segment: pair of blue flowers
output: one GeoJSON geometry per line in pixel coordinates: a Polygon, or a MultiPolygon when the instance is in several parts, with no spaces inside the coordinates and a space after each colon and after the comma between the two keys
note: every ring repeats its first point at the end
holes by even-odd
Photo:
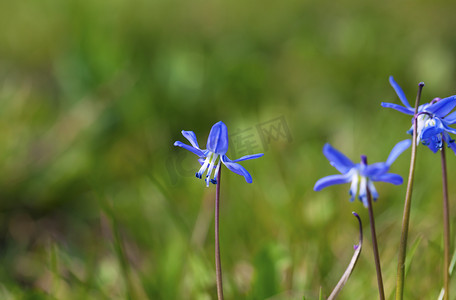
{"type": "MultiPolygon", "coordinates": [[[[379,196],[373,183],[377,181],[387,182],[397,185],[402,184],[403,180],[400,175],[388,172],[396,158],[411,145],[411,140],[404,140],[394,146],[386,161],[367,165],[367,159],[364,155],[361,162],[356,164],[329,144],[324,145],[323,152],[329,162],[342,174],[332,175],[322,178],[315,183],[314,190],[318,191],[328,186],[352,182],[349,192],[351,201],[355,200],[356,194],[365,206],[367,206],[368,189],[375,201],[379,196]]],[[[410,105],[401,87],[390,76],[390,83],[395,90],[403,106],[392,103],[381,103],[383,107],[392,108],[406,114],[414,116],[417,122],[417,130],[418,142],[420,141],[435,153],[443,147],[444,142],[456,153],[456,141],[450,137],[449,133],[456,134],[456,130],[448,126],[456,123],[456,112],[450,113],[456,105],[456,95],[444,99],[436,98],[429,103],[419,106],[417,115],[415,116],[414,108],[410,105]]],[[[201,166],[200,170],[196,173],[196,177],[201,179],[205,173],[206,185],[218,183],[216,179],[222,163],[231,171],[244,177],[248,183],[252,183],[252,178],[248,171],[237,162],[261,157],[263,154],[248,155],[235,160],[230,160],[226,155],[228,148],[228,133],[226,125],[221,121],[212,126],[207,142],[206,150],[200,149],[194,131],[182,131],[183,136],[190,142],[192,146],[176,141],[173,145],[181,147],[199,156],[201,166]],[[213,170],[214,174],[211,180],[213,170]]],[[[413,124],[408,133],[413,134],[413,124]]]]}
{"type": "MultiPolygon", "coordinates": [[[[365,156],[360,164],[355,164],[341,153],[328,144],[324,146],[323,153],[334,167],[343,174],[328,176],[318,180],[313,189],[317,191],[331,185],[351,182],[351,187],[349,192],[352,202],[357,193],[359,184],[359,198],[367,207],[367,190],[368,188],[375,200],[379,197],[373,182],[380,181],[391,183],[397,185],[402,184],[403,180],[401,176],[388,172],[391,165],[401,153],[407,149],[411,144],[411,140],[404,140],[395,145],[390,154],[385,162],[367,165],[365,156]]],[[[436,98],[429,103],[419,106],[416,117],[414,108],[410,105],[402,89],[394,80],[392,76],[389,79],[390,83],[396,92],[403,106],[392,103],[381,103],[382,107],[392,108],[408,115],[412,115],[416,119],[417,125],[417,143],[421,142],[435,153],[443,147],[444,141],[456,154],[456,147],[455,140],[450,137],[449,133],[456,133],[456,130],[448,126],[456,123],[456,112],[450,113],[456,107],[456,95],[442,99],[436,98]]],[[[412,122],[412,128],[406,133],[413,134],[413,119],[412,122]]]]}
{"type": "MultiPolygon", "coordinates": [[[[364,161],[356,165],[348,158],[328,144],[325,145],[323,152],[330,162],[343,175],[333,175],[320,179],[315,186],[315,190],[320,190],[331,185],[351,182],[350,194],[352,201],[357,193],[359,184],[359,197],[366,206],[368,187],[374,198],[377,199],[378,195],[373,184],[374,181],[383,181],[395,184],[402,184],[402,177],[396,174],[388,173],[389,168],[396,158],[406,149],[410,146],[410,140],[406,140],[397,144],[391,152],[386,162],[367,165],[364,161]]],[[[237,162],[257,158],[263,156],[263,154],[248,155],[235,160],[230,160],[226,155],[228,148],[228,134],[226,125],[220,121],[213,126],[208,137],[206,149],[200,149],[196,136],[193,131],[182,131],[183,136],[191,143],[191,146],[177,140],[173,145],[181,147],[199,156],[201,166],[200,170],[196,173],[196,177],[201,179],[205,174],[205,180],[208,187],[210,182],[217,184],[216,179],[222,162],[230,171],[243,176],[248,183],[252,183],[252,178],[249,172],[237,162]],[[211,180],[212,173],[214,174],[211,180]]]]}

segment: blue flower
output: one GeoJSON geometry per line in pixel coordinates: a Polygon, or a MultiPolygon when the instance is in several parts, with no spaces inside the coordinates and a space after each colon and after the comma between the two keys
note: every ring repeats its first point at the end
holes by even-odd
{"type": "Polygon", "coordinates": [[[378,181],[382,181],[398,185],[402,184],[403,180],[401,176],[393,173],[388,173],[391,165],[402,152],[410,146],[412,140],[404,140],[395,145],[385,162],[381,162],[367,165],[365,156],[362,156],[362,163],[355,164],[348,158],[329,144],[326,144],[323,149],[324,154],[332,166],[336,168],[342,175],[332,175],[319,179],[314,186],[314,191],[319,191],[328,186],[351,182],[351,187],[349,191],[350,196],[350,201],[353,201],[357,193],[360,201],[367,207],[367,188],[369,188],[371,194],[375,201],[379,197],[373,182],[378,181]]]}
{"type": "Polygon", "coordinates": [[[183,136],[190,142],[192,146],[190,146],[179,141],[174,142],[174,146],[178,146],[192,152],[200,157],[199,161],[202,165],[200,169],[196,174],[196,177],[201,179],[204,173],[207,171],[205,178],[205,180],[208,187],[210,181],[214,184],[217,183],[216,179],[222,162],[230,171],[243,176],[248,183],[252,183],[252,178],[248,171],[236,162],[257,158],[263,156],[264,154],[247,155],[235,160],[231,160],[225,155],[228,149],[228,133],[226,125],[221,120],[212,126],[207,142],[206,150],[200,149],[194,131],[182,131],[183,136]],[[215,167],[213,179],[210,179],[212,173],[215,167]]]}
{"type": "MultiPolygon", "coordinates": [[[[452,96],[442,99],[436,98],[429,103],[418,106],[418,112],[416,117],[417,121],[417,143],[421,142],[434,152],[442,148],[443,140],[456,154],[456,147],[455,140],[450,137],[449,133],[456,134],[456,129],[449,127],[449,125],[456,123],[456,112],[449,114],[456,105],[456,96],[452,96]]],[[[391,85],[395,90],[400,100],[404,106],[392,103],[381,102],[382,107],[392,108],[406,114],[413,116],[415,112],[413,107],[409,103],[402,89],[394,80],[391,75],[389,79],[391,85]]],[[[413,134],[413,123],[412,126],[408,132],[406,133],[413,134]]]]}

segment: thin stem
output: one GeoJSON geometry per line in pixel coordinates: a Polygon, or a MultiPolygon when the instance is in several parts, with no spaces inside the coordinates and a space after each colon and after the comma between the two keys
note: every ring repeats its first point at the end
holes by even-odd
{"type": "Polygon", "coordinates": [[[352,212],[353,215],[357,218],[359,225],[359,240],[358,244],[354,246],[355,251],[349,264],[347,268],[339,281],[336,286],[331,293],[327,300],[334,300],[345,285],[354,269],[362,250],[363,237],[362,224],[361,220],[359,216],[356,212],[352,212]]]}
{"type": "Polygon", "coordinates": [[[219,211],[220,193],[221,171],[221,169],[219,169],[217,176],[216,192],[215,215],[215,254],[216,274],[217,294],[219,300],[223,300],[224,299],[223,295],[222,274],[220,255],[219,234],[219,211]]]}
{"type": "Polygon", "coordinates": [[[441,152],[442,174],[443,198],[443,208],[444,242],[444,266],[443,270],[444,276],[444,292],[445,290],[444,299],[446,300],[450,299],[449,294],[449,283],[450,279],[449,275],[450,255],[450,225],[448,193],[447,176],[446,163],[445,146],[445,142],[443,142],[441,152]]]}
{"type": "Polygon", "coordinates": [[[410,215],[412,194],[416,160],[417,148],[417,124],[416,119],[418,112],[418,108],[421,96],[421,92],[423,87],[424,87],[424,83],[420,82],[419,86],[415,104],[415,110],[413,128],[414,128],[413,133],[412,142],[411,159],[408,180],[407,189],[405,199],[401,233],[401,238],[399,247],[398,260],[397,274],[396,291],[396,300],[402,300],[403,298],[404,283],[405,269],[405,264],[407,244],[409,223],[410,215]]]}
{"type": "Polygon", "coordinates": [[[380,260],[378,249],[377,239],[376,235],[375,222],[372,203],[372,199],[371,194],[369,188],[367,188],[367,193],[368,207],[370,222],[371,231],[372,239],[373,251],[376,269],[377,276],[377,280],[380,300],[384,300],[385,298],[383,283],[382,276],[380,260]]]}
{"type": "MultiPolygon", "coordinates": [[[[372,239],[374,259],[376,268],[377,280],[380,300],[384,300],[385,298],[383,283],[381,268],[380,260],[379,256],[377,239],[376,235],[375,222],[372,203],[372,198],[371,191],[366,183],[367,202],[368,212],[369,212],[370,224],[372,239]]],[[[367,158],[365,155],[361,155],[361,164],[367,167],[367,158]]]]}

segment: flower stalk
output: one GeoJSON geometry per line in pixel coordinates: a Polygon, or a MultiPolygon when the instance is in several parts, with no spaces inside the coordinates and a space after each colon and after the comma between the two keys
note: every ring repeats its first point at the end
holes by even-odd
{"type": "Polygon", "coordinates": [[[339,281],[336,286],[331,293],[327,300],[334,300],[345,285],[354,269],[362,250],[363,237],[362,224],[361,220],[359,216],[356,212],[352,212],[353,215],[357,218],[359,225],[359,240],[358,244],[354,246],[355,251],[349,264],[347,268],[339,281]]]}
{"type": "Polygon", "coordinates": [[[220,189],[221,169],[219,169],[217,176],[216,192],[215,211],[215,256],[216,274],[216,278],[217,292],[218,300],[224,300],[223,294],[222,273],[220,255],[219,231],[219,215],[220,193],[220,189]]]}
{"type": "Polygon", "coordinates": [[[446,300],[450,299],[449,294],[449,284],[450,278],[449,274],[450,258],[450,223],[449,208],[448,193],[447,176],[446,161],[445,146],[445,142],[443,142],[441,152],[442,175],[443,197],[443,210],[444,244],[444,265],[443,269],[444,279],[444,299],[446,300]]]}
{"type": "Polygon", "coordinates": [[[414,108],[415,109],[413,121],[412,145],[411,158],[408,180],[405,200],[402,224],[400,246],[399,244],[398,265],[397,270],[396,293],[396,300],[403,299],[404,282],[405,268],[405,264],[407,244],[409,223],[411,206],[411,202],[415,169],[416,158],[417,148],[417,125],[418,109],[421,96],[422,88],[424,87],[424,83],[420,82],[414,108]]]}
{"type": "MultiPolygon", "coordinates": [[[[375,222],[372,203],[372,198],[370,189],[367,186],[367,204],[369,215],[371,232],[373,249],[374,258],[375,262],[379,295],[380,300],[384,300],[385,298],[383,282],[381,268],[380,259],[378,249],[377,237],[376,236],[375,222]]],[[[367,157],[363,155],[361,158],[363,163],[367,166],[367,157]]]]}
{"type": "Polygon", "coordinates": [[[375,229],[375,223],[372,204],[372,199],[377,200],[379,196],[373,182],[382,181],[398,185],[403,184],[403,179],[399,174],[389,173],[391,165],[410,145],[412,141],[407,139],[396,144],[391,151],[386,161],[368,165],[366,156],[361,156],[361,163],[357,164],[353,163],[350,159],[327,143],[323,148],[323,153],[329,161],[331,165],[337,169],[341,174],[327,176],[320,179],[315,183],[314,190],[319,191],[331,185],[340,184],[351,182],[350,192],[349,190],[350,201],[354,200],[357,194],[359,199],[369,211],[374,255],[377,274],[378,287],[381,300],[385,299],[377,241],[375,229]]]}
{"type": "Polygon", "coordinates": [[[248,171],[237,162],[263,157],[263,153],[248,155],[242,157],[231,161],[226,155],[229,142],[227,126],[221,121],[213,125],[210,131],[207,142],[206,149],[201,149],[198,143],[195,132],[182,130],[182,134],[191,144],[190,146],[177,140],[174,145],[185,149],[195,154],[199,157],[198,161],[200,162],[201,166],[200,170],[195,174],[196,178],[204,179],[207,187],[212,183],[216,185],[215,214],[215,253],[216,275],[217,295],[219,300],[223,300],[223,296],[222,273],[220,255],[219,230],[219,217],[220,195],[221,164],[225,165],[229,170],[244,177],[247,183],[252,183],[252,177],[248,171]],[[210,177],[214,174],[212,179],[210,177]]]}

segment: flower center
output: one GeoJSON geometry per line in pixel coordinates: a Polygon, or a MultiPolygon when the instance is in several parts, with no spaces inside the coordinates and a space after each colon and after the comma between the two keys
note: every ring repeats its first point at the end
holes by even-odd
{"type": "Polygon", "coordinates": [[[207,171],[206,177],[205,179],[207,187],[211,181],[214,184],[218,183],[217,182],[216,178],[218,174],[220,167],[221,162],[220,158],[217,164],[217,162],[219,155],[215,153],[211,152],[209,152],[209,153],[205,160],[200,169],[195,175],[197,178],[201,179],[203,174],[207,171]],[[215,165],[216,165],[215,171],[214,174],[213,179],[210,179],[213,170],[215,165]]]}
{"type": "Polygon", "coordinates": [[[354,201],[358,191],[358,185],[360,178],[360,174],[358,170],[354,169],[352,176],[351,174],[351,186],[349,191],[350,197],[350,201],[354,201]]]}
{"type": "Polygon", "coordinates": [[[420,141],[421,133],[425,127],[435,125],[435,120],[434,120],[427,114],[419,114],[416,119],[417,121],[417,145],[420,141]]]}
{"type": "Polygon", "coordinates": [[[362,155],[362,161],[358,168],[353,168],[348,175],[351,177],[351,186],[349,192],[350,196],[350,201],[353,201],[357,195],[366,208],[368,204],[367,195],[368,188],[374,200],[374,201],[378,198],[378,194],[371,178],[363,174],[363,170],[367,167],[367,159],[362,155]]]}

